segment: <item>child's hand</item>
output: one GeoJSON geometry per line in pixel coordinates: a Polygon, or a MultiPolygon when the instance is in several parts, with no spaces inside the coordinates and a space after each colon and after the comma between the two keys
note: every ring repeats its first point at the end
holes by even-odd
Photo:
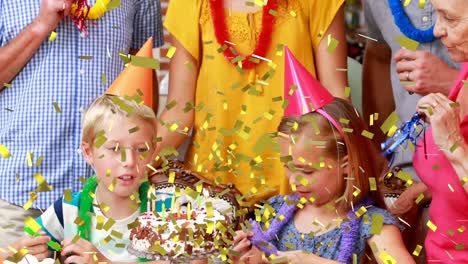
{"type": "Polygon", "coordinates": [[[47,242],[51,241],[50,240],[50,236],[49,238],[44,231],[40,231],[39,233],[40,235],[36,237],[32,237],[28,235],[26,235],[21,238],[12,245],[16,250],[20,250],[24,248],[28,249],[28,254],[35,256],[39,261],[41,261],[46,258],[47,258],[49,254],[48,249],[47,242]]]}
{"type": "Polygon", "coordinates": [[[254,235],[250,232],[245,233],[244,231],[240,230],[239,230],[235,232],[237,233],[236,234],[233,239],[233,251],[237,252],[240,254],[237,256],[232,255],[230,258],[235,261],[241,260],[244,254],[248,252],[251,249],[252,245],[249,239],[248,238],[254,235]]]}
{"type": "Polygon", "coordinates": [[[99,250],[92,244],[88,241],[81,238],[77,241],[73,243],[74,238],[68,238],[62,242],[62,250],[61,255],[68,258],[65,259],[65,264],[77,263],[78,264],[90,263],[107,262],[111,262],[106,258],[105,258],[99,250]]]}

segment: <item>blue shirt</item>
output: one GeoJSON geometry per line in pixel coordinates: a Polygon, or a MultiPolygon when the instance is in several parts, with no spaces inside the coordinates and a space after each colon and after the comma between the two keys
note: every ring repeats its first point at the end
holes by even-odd
{"type": "MultiPolygon", "coordinates": [[[[81,189],[80,176],[86,177],[91,175],[92,171],[78,152],[80,146],[81,112],[95,98],[103,94],[107,88],[123,69],[124,65],[118,54],[119,50],[128,53],[129,49],[139,49],[149,37],[154,36],[155,47],[163,44],[163,35],[159,0],[121,0],[121,6],[108,12],[99,20],[87,21],[89,37],[83,37],[69,18],[56,27],[57,37],[53,42],[45,40],[30,61],[11,82],[11,87],[0,90],[0,145],[5,145],[11,154],[9,159],[0,158],[0,198],[22,207],[30,198],[30,192],[35,192],[39,184],[34,175],[40,173],[53,189],[47,192],[37,192],[38,197],[31,208],[46,208],[63,194],[64,189],[71,189],[75,191],[81,189]],[[61,109],[59,114],[55,107],[55,103],[61,109]],[[28,155],[32,163],[28,165],[28,155]]],[[[5,46],[21,32],[38,14],[41,1],[14,1],[0,0],[0,46],[5,46]]],[[[96,0],[87,0],[91,6],[96,0]]]]}
{"type": "MultiPolygon", "coordinates": [[[[338,228],[335,228],[325,233],[318,235],[312,233],[308,234],[302,234],[295,226],[293,217],[289,222],[284,225],[277,235],[277,239],[271,241],[279,251],[303,250],[314,254],[320,257],[330,259],[336,259],[338,256],[343,236],[342,229],[338,228]]],[[[402,228],[397,219],[387,211],[383,209],[373,206],[366,207],[367,211],[365,214],[368,216],[368,221],[361,221],[358,231],[357,240],[354,244],[353,252],[357,255],[358,263],[360,263],[360,260],[364,252],[367,241],[372,237],[371,230],[373,215],[379,215],[383,216],[383,224],[396,226],[402,228]]],[[[267,203],[276,210],[277,213],[284,203],[284,196],[279,195],[272,198],[267,203]]],[[[314,224],[311,219],[311,224],[314,224]]]]}

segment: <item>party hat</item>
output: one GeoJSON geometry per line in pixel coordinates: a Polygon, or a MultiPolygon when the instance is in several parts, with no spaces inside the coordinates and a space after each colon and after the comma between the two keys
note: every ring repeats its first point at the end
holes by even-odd
{"type": "Polygon", "coordinates": [[[301,115],[319,109],[333,101],[334,98],[322,84],[312,76],[310,72],[297,60],[291,52],[288,47],[285,47],[285,74],[284,78],[285,84],[285,99],[289,102],[285,110],[284,115],[286,116],[301,115]]]}
{"type": "Polygon", "coordinates": [[[331,116],[325,111],[320,108],[332,102],[334,98],[326,88],[317,80],[310,73],[294,56],[291,52],[288,47],[285,47],[285,74],[284,78],[285,84],[284,91],[285,99],[289,101],[283,114],[286,116],[299,116],[316,110],[319,113],[332,123],[335,128],[337,128],[341,135],[344,137],[343,131],[341,125],[331,116]]]}
{"type": "MultiPolygon", "coordinates": [[[[153,68],[148,68],[142,67],[130,64],[126,67],[108,89],[105,94],[109,94],[123,96],[137,96],[143,99],[144,103],[148,106],[152,108],[153,102],[153,68]]],[[[146,42],[143,46],[138,52],[135,56],[149,58],[153,58],[153,40],[151,36],[146,42]]]]}

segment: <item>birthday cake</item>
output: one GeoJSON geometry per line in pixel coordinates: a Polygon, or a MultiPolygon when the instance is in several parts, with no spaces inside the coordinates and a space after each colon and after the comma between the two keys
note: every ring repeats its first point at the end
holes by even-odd
{"type": "Polygon", "coordinates": [[[157,180],[152,179],[154,190],[151,209],[141,215],[138,219],[138,225],[131,230],[129,252],[140,257],[148,259],[166,259],[160,256],[175,257],[181,256],[190,257],[207,257],[230,246],[234,232],[243,218],[239,212],[240,208],[236,198],[238,192],[230,186],[215,186],[200,180],[194,172],[184,169],[181,163],[171,162],[166,170],[160,171],[157,180]]]}
{"type": "Polygon", "coordinates": [[[153,214],[152,212],[142,214],[138,219],[139,225],[135,227],[131,230],[131,247],[136,255],[150,259],[154,259],[154,255],[183,256],[201,255],[212,252],[222,247],[226,239],[233,239],[227,229],[229,225],[229,221],[226,217],[216,210],[211,210],[209,212],[204,208],[197,208],[193,210],[168,210],[162,213],[153,214]]]}

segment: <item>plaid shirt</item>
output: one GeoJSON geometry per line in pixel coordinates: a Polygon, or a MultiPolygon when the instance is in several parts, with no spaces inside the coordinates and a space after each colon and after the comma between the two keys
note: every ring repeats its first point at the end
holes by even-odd
{"type": "MultiPolygon", "coordinates": [[[[155,46],[163,45],[163,35],[159,0],[124,0],[120,7],[107,12],[100,20],[87,21],[89,34],[88,38],[81,36],[70,19],[60,23],[56,29],[57,37],[54,42],[44,41],[34,56],[11,83],[11,87],[0,90],[0,145],[5,145],[11,154],[9,159],[0,158],[0,198],[17,205],[22,206],[29,200],[31,192],[37,192],[38,197],[31,208],[46,208],[63,194],[64,189],[80,190],[82,185],[78,178],[92,175],[92,169],[87,165],[79,152],[81,132],[81,112],[92,100],[105,92],[107,88],[123,69],[123,63],[118,55],[119,51],[127,52],[141,47],[149,36],[154,36],[155,46]],[[37,188],[38,184],[37,172],[41,174],[53,190],[41,193],[37,188]]],[[[35,0],[18,1],[0,0],[0,46],[6,45],[26,27],[38,14],[41,1],[35,0]]],[[[92,6],[96,0],[88,0],[92,6]]]]}

